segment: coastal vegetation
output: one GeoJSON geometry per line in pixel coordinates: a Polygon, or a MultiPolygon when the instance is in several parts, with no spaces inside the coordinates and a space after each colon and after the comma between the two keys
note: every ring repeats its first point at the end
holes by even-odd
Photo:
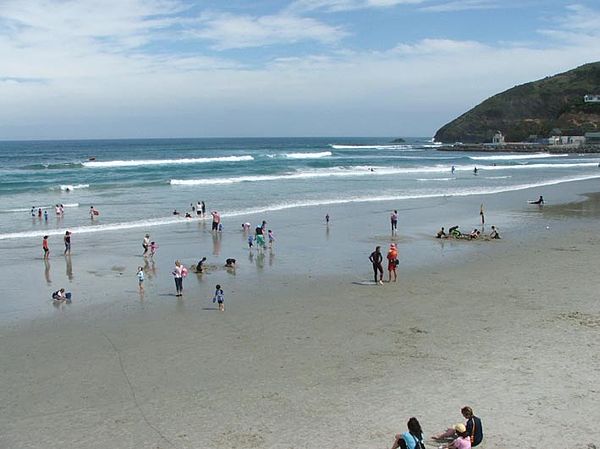
{"type": "Polygon", "coordinates": [[[489,98],[441,128],[435,133],[435,140],[447,143],[461,142],[468,143],[477,143],[490,142],[493,136],[498,130],[503,133],[507,141],[516,142],[530,140],[539,137],[547,137],[556,133],[564,135],[582,135],[588,132],[600,131],[600,103],[584,103],[584,96],[588,94],[600,94],[600,62],[594,62],[560,74],[514,87],[489,98]]]}

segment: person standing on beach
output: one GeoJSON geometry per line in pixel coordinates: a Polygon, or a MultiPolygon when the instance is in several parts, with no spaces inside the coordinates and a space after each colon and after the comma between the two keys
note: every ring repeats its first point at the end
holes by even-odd
{"type": "Polygon", "coordinates": [[[203,218],[206,214],[206,209],[205,202],[203,201],[201,201],[201,206],[202,214],[203,218]]]}
{"type": "Polygon", "coordinates": [[[213,211],[211,212],[212,218],[212,231],[218,231],[218,229],[220,222],[221,219],[220,215],[217,211],[213,211]]]}
{"type": "Polygon", "coordinates": [[[482,229],[482,231],[485,224],[484,207],[483,203],[481,203],[480,208],[480,212],[479,212],[481,220],[482,229]]]}
{"type": "Polygon", "coordinates": [[[397,280],[397,274],[396,270],[398,261],[398,254],[396,246],[394,243],[392,243],[389,250],[387,255],[388,265],[388,282],[392,282],[392,273],[393,275],[393,281],[396,282],[397,280]]]}
{"type": "Polygon", "coordinates": [[[99,215],[99,212],[93,207],[95,206],[90,206],[90,210],[89,212],[90,218],[93,222],[95,216],[99,215]]]}
{"type": "Polygon", "coordinates": [[[71,233],[70,231],[66,231],[64,238],[64,242],[65,246],[64,255],[70,254],[71,252],[71,233]]]}
{"type": "Polygon", "coordinates": [[[145,234],[142,244],[143,250],[144,250],[142,256],[145,257],[147,256],[149,248],[150,241],[150,237],[149,234],[145,234]]]}
{"type": "Polygon", "coordinates": [[[187,274],[187,270],[178,259],[175,263],[175,268],[172,273],[174,277],[176,289],[176,296],[181,298],[183,290],[183,279],[187,274]]]}
{"type": "Polygon", "coordinates": [[[398,215],[397,210],[394,210],[390,218],[391,223],[391,227],[392,235],[396,233],[397,233],[397,229],[398,215]]]}
{"type": "Polygon", "coordinates": [[[48,220],[48,214],[47,210],[45,211],[44,212],[44,219],[46,223],[48,220]]]}
{"type": "Polygon", "coordinates": [[[138,270],[136,275],[138,280],[138,284],[139,292],[142,293],[144,292],[144,286],[143,288],[144,278],[144,270],[142,266],[140,266],[139,265],[138,270]]]}
{"type": "Polygon", "coordinates": [[[202,215],[202,207],[200,201],[197,201],[196,206],[196,214],[198,217],[202,215]]]}
{"type": "Polygon", "coordinates": [[[255,240],[257,248],[258,249],[263,249],[266,247],[263,232],[263,228],[261,227],[256,227],[255,230],[255,240]]]}
{"type": "Polygon", "coordinates": [[[328,213],[327,213],[325,217],[326,223],[328,225],[329,225],[330,217],[328,213]]]}
{"type": "Polygon", "coordinates": [[[42,247],[44,252],[43,259],[48,259],[49,257],[49,252],[48,237],[47,235],[43,237],[42,247]]]}
{"type": "Polygon", "coordinates": [[[370,254],[369,259],[372,263],[374,275],[374,282],[376,283],[383,284],[383,269],[382,265],[383,257],[381,251],[381,246],[376,246],[375,250],[370,254]],[[379,275],[379,282],[378,279],[378,273],[379,275]]]}

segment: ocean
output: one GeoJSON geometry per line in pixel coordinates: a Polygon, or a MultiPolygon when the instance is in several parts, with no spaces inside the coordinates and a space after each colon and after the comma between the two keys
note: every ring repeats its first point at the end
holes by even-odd
{"type": "Polygon", "coordinates": [[[209,211],[218,210],[225,219],[236,216],[241,223],[246,215],[282,210],[341,204],[492,194],[600,177],[599,155],[474,153],[437,151],[438,144],[427,138],[408,138],[397,144],[388,138],[240,138],[236,139],[185,139],[34,141],[0,142],[0,240],[17,239],[63,234],[66,228],[78,234],[171,225],[184,221],[183,214],[199,201],[204,201],[209,211]],[[31,207],[48,210],[49,221],[30,216],[31,207]],[[56,204],[64,204],[66,213],[59,220],[53,211],[56,204]],[[91,223],[88,209],[93,205],[101,214],[91,223]],[[172,215],[175,209],[183,215],[172,215]]]}

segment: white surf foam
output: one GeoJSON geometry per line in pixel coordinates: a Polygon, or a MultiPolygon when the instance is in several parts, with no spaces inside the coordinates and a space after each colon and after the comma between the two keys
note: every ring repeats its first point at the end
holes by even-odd
{"type": "Polygon", "coordinates": [[[425,182],[428,181],[450,181],[455,179],[457,178],[417,178],[417,181],[425,182]]]}
{"type": "Polygon", "coordinates": [[[492,161],[496,160],[500,161],[517,160],[537,159],[550,158],[568,157],[568,154],[560,154],[538,153],[533,154],[516,154],[504,155],[482,156],[470,156],[469,158],[473,160],[492,161]]]}
{"type": "MultiPolygon", "coordinates": [[[[13,209],[9,209],[1,210],[0,212],[5,213],[29,212],[30,212],[32,208],[15,208],[13,209]]],[[[41,209],[45,210],[50,209],[54,209],[55,205],[52,205],[48,206],[35,206],[34,208],[36,211],[41,208],[41,209]]],[[[72,203],[70,204],[63,204],[63,207],[67,208],[68,207],[79,207],[79,203],[72,203]]]]}
{"type": "Polygon", "coordinates": [[[63,191],[71,191],[76,189],[80,189],[89,188],[89,184],[78,184],[76,185],[60,185],[60,190],[63,191]]]}
{"type": "MultiPolygon", "coordinates": [[[[446,165],[436,165],[434,166],[412,167],[402,168],[398,167],[366,166],[335,167],[291,172],[274,175],[257,175],[223,178],[183,179],[171,179],[169,184],[190,186],[199,185],[222,185],[246,182],[259,182],[283,180],[316,179],[321,178],[379,176],[408,174],[439,173],[450,173],[450,167],[446,165]]],[[[598,163],[567,163],[563,164],[534,164],[512,165],[481,165],[477,166],[479,171],[494,170],[531,170],[547,168],[561,168],[596,167],[598,163]]],[[[473,165],[455,166],[455,171],[473,172],[473,165]]]]}
{"type": "Polygon", "coordinates": [[[250,155],[244,155],[242,156],[229,156],[217,157],[195,158],[167,159],[132,160],[95,161],[91,161],[83,162],[83,166],[89,168],[106,168],[129,167],[141,166],[162,165],[173,165],[194,164],[205,163],[228,162],[236,162],[251,161],[255,159],[250,155]]]}
{"type": "Polygon", "coordinates": [[[315,159],[332,156],[332,154],[329,150],[324,152],[320,152],[298,153],[285,153],[284,156],[289,159],[315,159]]]}
{"type": "MultiPolygon", "coordinates": [[[[256,208],[231,211],[225,211],[220,215],[224,218],[249,215],[303,207],[309,207],[353,203],[362,203],[443,197],[484,195],[523,190],[571,182],[582,181],[600,178],[600,174],[594,175],[561,178],[534,183],[506,186],[499,186],[491,188],[484,188],[449,190],[445,189],[435,192],[398,195],[391,195],[338,198],[300,201],[289,203],[282,203],[256,208]]],[[[69,229],[75,234],[81,234],[114,231],[126,229],[143,228],[167,225],[202,220],[197,218],[187,219],[180,217],[168,217],[166,218],[150,219],[101,225],[75,227],[69,229]]],[[[40,237],[47,235],[62,235],[66,228],[61,229],[43,230],[0,234],[0,240],[40,237]]]]}
{"type": "Polygon", "coordinates": [[[400,145],[396,144],[392,145],[350,145],[334,144],[330,144],[331,148],[340,150],[347,149],[366,149],[389,150],[407,150],[420,151],[415,149],[412,145],[406,145],[404,144],[400,145]]]}

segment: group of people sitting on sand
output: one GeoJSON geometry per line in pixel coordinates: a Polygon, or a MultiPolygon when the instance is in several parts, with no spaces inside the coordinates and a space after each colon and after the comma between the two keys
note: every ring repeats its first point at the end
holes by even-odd
{"type": "MultiPolygon", "coordinates": [[[[465,424],[461,423],[457,424],[443,432],[432,436],[432,440],[437,442],[444,443],[440,448],[449,449],[470,449],[479,445],[483,439],[483,430],[480,418],[475,416],[471,407],[466,406],[461,409],[462,416],[467,420],[465,424]]],[[[423,441],[425,438],[420,424],[416,417],[411,417],[407,423],[408,431],[396,435],[392,449],[426,449],[423,441]]]]}
{"type": "Polygon", "coordinates": [[[470,240],[483,238],[494,239],[499,239],[501,238],[498,231],[496,227],[492,225],[491,230],[488,236],[483,235],[476,227],[474,230],[467,234],[462,233],[459,229],[458,224],[449,228],[447,234],[443,226],[436,234],[436,238],[441,239],[445,239],[449,238],[470,240]]]}

